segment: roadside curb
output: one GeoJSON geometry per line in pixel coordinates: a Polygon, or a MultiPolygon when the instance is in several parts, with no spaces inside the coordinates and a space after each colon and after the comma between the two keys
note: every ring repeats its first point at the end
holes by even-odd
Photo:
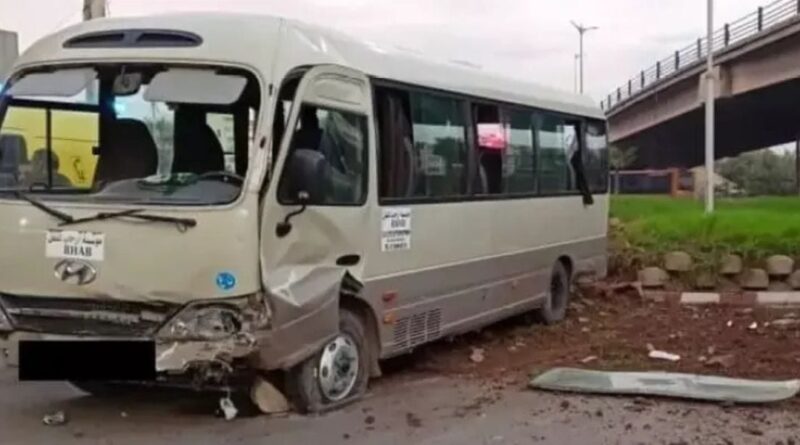
{"type": "Polygon", "coordinates": [[[800,306],[800,292],[786,292],[770,291],[758,292],[754,291],[732,292],[683,292],[661,291],[647,291],[643,293],[645,300],[684,305],[704,305],[713,304],[743,306],[777,306],[781,307],[794,306],[800,306]]]}

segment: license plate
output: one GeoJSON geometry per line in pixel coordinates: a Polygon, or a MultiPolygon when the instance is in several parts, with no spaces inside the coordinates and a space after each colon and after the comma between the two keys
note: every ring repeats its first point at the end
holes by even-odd
{"type": "Polygon", "coordinates": [[[45,253],[47,258],[76,259],[95,261],[101,261],[104,259],[105,235],[99,232],[60,230],[48,230],[46,234],[46,246],[45,253]]]}
{"type": "Polygon", "coordinates": [[[154,341],[126,340],[88,340],[84,341],[62,340],[22,340],[19,344],[19,379],[39,381],[81,380],[102,381],[143,381],[154,380],[156,375],[156,350],[154,341]]]}

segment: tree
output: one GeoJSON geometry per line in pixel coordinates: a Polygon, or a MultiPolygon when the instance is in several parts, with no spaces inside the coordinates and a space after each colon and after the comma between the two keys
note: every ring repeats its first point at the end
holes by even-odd
{"type": "Polygon", "coordinates": [[[637,155],[637,147],[633,146],[625,148],[611,145],[609,149],[609,162],[612,168],[615,172],[614,179],[614,189],[616,193],[619,193],[620,187],[620,171],[631,165],[635,162],[637,155]]]}
{"type": "Polygon", "coordinates": [[[733,158],[723,159],[717,163],[717,169],[720,175],[735,183],[749,195],[785,195],[795,193],[796,176],[795,167],[795,154],[790,152],[777,153],[769,148],[745,153],[733,158]]]}

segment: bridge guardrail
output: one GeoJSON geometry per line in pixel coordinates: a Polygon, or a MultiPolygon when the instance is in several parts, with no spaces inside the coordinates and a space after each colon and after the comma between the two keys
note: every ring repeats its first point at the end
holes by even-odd
{"type": "MultiPolygon", "coordinates": [[[[696,40],[693,44],[678,50],[669,56],[656,62],[656,64],[646,68],[610,93],[600,104],[606,112],[610,111],[646,90],[678,74],[705,62],[705,58],[709,47],[708,38],[704,37],[696,40]]],[[[756,11],[727,24],[714,32],[711,44],[712,51],[716,54],[743,40],[767,31],[774,26],[787,21],[800,15],[800,0],[778,0],[759,8],[756,11]]]]}

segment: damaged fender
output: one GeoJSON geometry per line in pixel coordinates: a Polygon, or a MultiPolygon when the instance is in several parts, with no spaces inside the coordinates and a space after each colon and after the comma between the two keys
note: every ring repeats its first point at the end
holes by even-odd
{"type": "Polygon", "coordinates": [[[312,265],[297,265],[278,268],[271,272],[265,281],[272,314],[271,329],[259,340],[260,347],[258,357],[259,367],[263,369],[287,369],[301,362],[316,352],[326,343],[334,338],[339,332],[339,310],[338,306],[341,284],[347,270],[340,267],[312,265]]]}

